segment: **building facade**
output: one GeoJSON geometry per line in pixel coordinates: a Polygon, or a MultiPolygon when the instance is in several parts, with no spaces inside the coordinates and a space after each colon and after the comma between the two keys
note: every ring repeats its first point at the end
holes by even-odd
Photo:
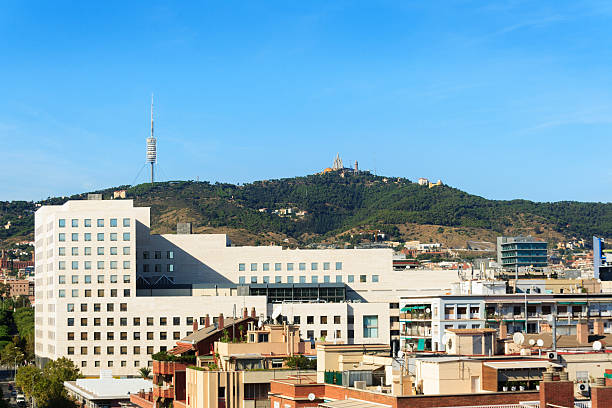
{"type": "Polygon", "coordinates": [[[273,318],[300,325],[300,334],[303,339],[332,339],[348,343],[399,343],[399,308],[397,302],[388,301],[409,294],[438,294],[447,289],[456,278],[455,271],[436,271],[435,280],[432,271],[393,271],[391,249],[356,249],[288,250],[277,247],[233,247],[225,234],[190,234],[190,228],[181,228],[182,234],[151,235],[149,207],[134,207],[131,200],[97,200],[69,201],[62,205],[41,207],[35,214],[35,352],[38,363],[61,357],[72,358],[86,375],[98,375],[100,369],[112,370],[113,375],[133,375],[141,366],[152,365],[151,354],[161,350],[169,350],[176,341],[193,331],[193,321],[203,325],[206,314],[217,316],[222,313],[229,317],[244,307],[256,309],[257,316],[263,319],[273,318]]]}
{"type": "Polygon", "coordinates": [[[537,270],[548,266],[547,257],[547,242],[537,240],[529,236],[527,237],[497,237],[497,261],[504,269],[513,271],[525,267],[533,268],[537,270]]]}

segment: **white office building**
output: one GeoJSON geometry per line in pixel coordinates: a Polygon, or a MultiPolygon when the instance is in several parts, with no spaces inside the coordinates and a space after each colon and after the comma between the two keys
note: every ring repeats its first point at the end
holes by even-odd
{"type": "Polygon", "coordinates": [[[35,296],[35,352],[38,363],[44,364],[48,359],[67,357],[75,361],[84,375],[96,376],[101,369],[112,370],[112,375],[135,375],[140,366],[151,365],[151,354],[174,346],[176,341],[190,333],[197,324],[202,324],[206,313],[212,318],[222,313],[228,317],[244,308],[255,308],[258,315],[299,323],[302,338],[336,340],[348,343],[399,343],[399,296],[417,293],[435,295],[448,288],[457,275],[455,271],[392,271],[392,249],[287,250],[278,247],[232,247],[225,234],[190,234],[190,228],[178,228],[185,233],[160,235],[150,234],[150,215],[148,207],[134,207],[132,200],[80,200],[57,206],[43,206],[35,213],[35,296]]]}

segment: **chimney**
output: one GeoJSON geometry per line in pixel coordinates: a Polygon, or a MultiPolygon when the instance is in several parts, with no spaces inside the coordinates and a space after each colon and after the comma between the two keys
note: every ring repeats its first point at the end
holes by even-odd
{"type": "Polygon", "coordinates": [[[593,329],[593,334],[598,335],[604,335],[604,324],[602,319],[599,318],[594,320],[593,329]]]}
{"type": "Polygon", "coordinates": [[[539,394],[540,398],[540,407],[547,407],[551,405],[569,407],[574,404],[574,385],[573,381],[562,380],[558,381],[550,381],[550,375],[546,375],[540,383],[540,390],[539,394]]]}
{"type": "Polygon", "coordinates": [[[252,318],[256,318],[257,317],[256,312],[256,311],[255,307],[252,307],[251,310],[251,316],[252,318]]]}
{"type": "Polygon", "coordinates": [[[246,318],[248,317],[248,309],[249,308],[245,307],[243,309],[243,316],[241,317],[246,318]]]}
{"type": "Polygon", "coordinates": [[[224,318],[223,313],[220,313],[218,319],[218,329],[220,330],[224,328],[224,318]]]}
{"type": "Polygon", "coordinates": [[[194,332],[198,331],[198,322],[196,318],[194,318],[193,321],[193,332],[196,333],[194,332]]]}
{"type": "Polygon", "coordinates": [[[209,314],[206,314],[205,317],[204,323],[204,327],[207,328],[210,326],[210,318],[209,314]]]}
{"type": "Polygon", "coordinates": [[[498,332],[499,338],[501,340],[505,340],[507,336],[507,327],[505,322],[501,320],[498,332]]]}
{"type": "Polygon", "coordinates": [[[606,386],[601,385],[601,384],[597,382],[595,386],[591,387],[591,400],[592,408],[602,408],[609,407],[612,400],[612,387],[606,386]]]}
{"type": "Polygon", "coordinates": [[[586,320],[579,320],[576,327],[577,342],[581,345],[583,345],[588,344],[589,340],[589,335],[588,324],[586,320]]]}

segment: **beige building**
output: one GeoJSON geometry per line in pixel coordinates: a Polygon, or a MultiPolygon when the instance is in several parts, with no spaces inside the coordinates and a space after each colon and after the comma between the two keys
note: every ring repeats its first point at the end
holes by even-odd
{"type": "Polygon", "coordinates": [[[112,370],[112,375],[133,375],[140,367],[152,364],[151,354],[161,350],[169,350],[175,342],[192,332],[194,321],[202,325],[206,314],[231,316],[243,307],[256,308],[257,316],[299,324],[301,338],[349,343],[399,343],[398,296],[417,293],[435,295],[449,288],[456,275],[455,271],[392,271],[392,249],[287,250],[280,247],[233,247],[224,234],[190,234],[190,228],[180,228],[185,233],[157,235],[150,233],[150,213],[148,207],[134,207],[132,200],[96,200],[69,201],[62,205],[40,207],[35,215],[35,352],[38,363],[61,357],[73,359],[85,376],[96,376],[101,368],[112,370]]]}
{"type": "Polygon", "coordinates": [[[471,392],[474,393],[482,391],[481,383],[482,381],[482,361],[471,359],[467,357],[450,357],[443,357],[421,358],[415,360],[415,387],[417,392],[425,395],[446,394],[458,394],[471,392]]]}

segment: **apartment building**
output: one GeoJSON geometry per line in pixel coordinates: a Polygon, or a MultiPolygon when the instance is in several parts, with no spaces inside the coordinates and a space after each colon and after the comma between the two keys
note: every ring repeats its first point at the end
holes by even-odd
{"type": "Polygon", "coordinates": [[[456,275],[455,271],[393,271],[391,249],[353,249],[289,250],[278,247],[233,247],[225,234],[190,234],[190,228],[181,227],[178,234],[150,234],[150,215],[148,207],[134,207],[131,200],[97,200],[69,201],[62,205],[43,206],[35,213],[35,281],[36,285],[35,326],[35,352],[38,363],[61,357],[72,358],[86,375],[98,375],[101,369],[112,370],[113,375],[133,375],[141,366],[152,365],[151,354],[171,348],[177,340],[193,332],[193,321],[203,325],[206,314],[231,316],[242,308],[255,308],[258,317],[299,323],[302,339],[330,339],[350,343],[399,343],[399,306],[393,299],[410,294],[438,294],[449,288],[456,275]]]}
{"type": "Polygon", "coordinates": [[[448,295],[432,297],[400,297],[400,335],[402,348],[417,351],[445,351],[448,337],[444,333],[450,329],[469,329],[492,328],[498,330],[500,339],[515,332],[531,333],[550,332],[553,318],[555,318],[557,335],[576,335],[576,327],[580,321],[585,321],[589,332],[595,331],[599,334],[612,333],[612,296],[608,294],[591,294],[585,293],[563,294],[521,293],[517,294],[494,294],[448,295]]]}

